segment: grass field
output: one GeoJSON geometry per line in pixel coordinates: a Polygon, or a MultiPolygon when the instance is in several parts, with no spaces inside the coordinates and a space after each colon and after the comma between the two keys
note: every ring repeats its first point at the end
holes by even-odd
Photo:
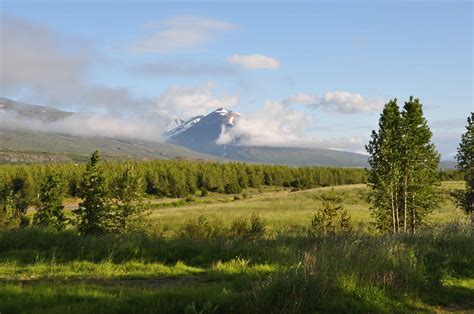
{"type": "MultiPolygon", "coordinates": [[[[213,194],[186,200],[175,199],[151,201],[150,227],[147,234],[114,235],[81,237],[72,231],[58,233],[37,229],[0,232],[0,313],[271,313],[354,312],[365,313],[474,311],[474,250],[472,230],[461,212],[448,199],[428,219],[428,225],[416,235],[396,236],[377,234],[366,200],[367,188],[361,185],[335,187],[352,219],[354,233],[332,237],[308,238],[306,230],[316,209],[320,206],[319,196],[331,188],[291,192],[287,190],[268,189],[263,191],[247,190],[245,197],[213,194]],[[264,238],[232,238],[221,233],[237,219],[248,218],[257,211],[267,223],[264,238]],[[198,237],[185,234],[184,230],[197,230],[198,237]],[[205,217],[205,223],[199,223],[199,216],[205,217]]],[[[463,186],[462,182],[448,182],[441,185],[442,194],[463,186]]],[[[76,200],[70,200],[68,208],[74,207],[76,200]]]]}

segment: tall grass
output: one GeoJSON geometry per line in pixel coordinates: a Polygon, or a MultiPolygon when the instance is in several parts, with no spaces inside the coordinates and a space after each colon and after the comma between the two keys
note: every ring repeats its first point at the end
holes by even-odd
{"type": "MultiPolygon", "coordinates": [[[[82,308],[95,308],[81,294],[96,292],[108,300],[117,299],[120,293],[130,303],[130,296],[139,294],[138,289],[147,290],[142,294],[151,298],[161,297],[160,306],[170,309],[170,313],[193,309],[192,301],[197,309],[202,308],[218,312],[267,312],[281,313],[336,312],[399,312],[424,309],[420,304],[451,303],[450,292],[442,283],[459,278],[474,278],[474,251],[472,230],[456,226],[451,226],[415,235],[383,236],[352,234],[328,237],[278,237],[270,239],[253,240],[244,238],[236,240],[222,239],[163,238],[147,235],[81,237],[71,232],[56,233],[38,229],[0,232],[0,274],[32,268],[29,273],[66,280],[72,278],[88,279],[96,277],[108,279],[120,278],[195,277],[199,281],[192,283],[194,293],[174,286],[163,288],[158,286],[149,291],[143,287],[128,288],[124,291],[88,286],[77,297],[82,305],[73,312],[82,312],[82,308]],[[79,272],[89,272],[88,276],[79,272]]],[[[13,293],[17,286],[0,287],[0,294],[10,293],[9,309],[16,309],[12,298],[18,302],[18,309],[23,308],[29,297],[33,300],[46,291],[51,295],[51,302],[66,302],[58,290],[53,290],[42,281],[40,285],[25,287],[24,295],[13,293]]],[[[142,296],[133,301],[144,312],[157,312],[157,303],[142,296]]],[[[468,296],[472,289],[465,288],[452,297],[468,296]]]]}

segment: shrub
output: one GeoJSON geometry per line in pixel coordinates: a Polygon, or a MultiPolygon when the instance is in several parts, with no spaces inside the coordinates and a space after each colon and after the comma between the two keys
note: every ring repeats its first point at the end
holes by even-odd
{"type": "Polygon", "coordinates": [[[242,188],[241,187],[238,183],[234,182],[235,183],[229,183],[225,185],[225,189],[224,190],[226,194],[238,194],[242,192],[242,188]]]}
{"type": "Polygon", "coordinates": [[[249,229],[247,220],[244,218],[238,218],[233,221],[232,222],[229,229],[229,235],[230,237],[239,238],[244,238],[247,234],[249,229]]]}
{"type": "Polygon", "coordinates": [[[195,198],[194,197],[190,195],[191,196],[187,196],[185,199],[186,202],[190,203],[191,202],[195,202],[195,198]]]}
{"type": "Polygon", "coordinates": [[[248,232],[250,238],[254,240],[263,238],[266,228],[266,223],[262,217],[258,214],[253,212],[250,218],[250,228],[248,232]]]}

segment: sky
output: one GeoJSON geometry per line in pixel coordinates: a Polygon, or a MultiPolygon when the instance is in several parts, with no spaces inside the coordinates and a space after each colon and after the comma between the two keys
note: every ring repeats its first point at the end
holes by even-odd
{"type": "Polygon", "coordinates": [[[473,109],[473,3],[469,1],[364,1],[302,2],[268,1],[213,2],[107,1],[20,1],[0,1],[0,96],[81,113],[83,121],[70,121],[69,129],[88,134],[104,134],[164,141],[163,133],[175,118],[187,119],[223,106],[243,114],[232,133],[224,134],[220,142],[230,141],[229,137],[245,135],[250,145],[325,147],[362,153],[384,105],[389,99],[398,98],[400,106],[412,95],[421,100],[438,149],[445,160],[453,157],[469,113],[473,109]]]}

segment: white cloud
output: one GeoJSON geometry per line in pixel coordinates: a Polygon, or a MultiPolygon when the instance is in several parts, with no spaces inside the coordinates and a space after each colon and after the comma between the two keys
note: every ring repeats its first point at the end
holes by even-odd
{"type": "Polygon", "coordinates": [[[0,93],[4,96],[21,94],[26,98],[33,99],[37,102],[55,105],[74,105],[78,107],[107,107],[113,109],[118,107],[125,108],[137,101],[132,96],[127,88],[119,87],[111,87],[98,84],[91,84],[88,80],[92,67],[102,59],[82,38],[66,38],[52,29],[41,24],[31,22],[23,19],[2,14],[0,31],[2,43],[0,57],[0,93]]]}
{"type": "Polygon", "coordinates": [[[369,112],[376,112],[381,110],[386,102],[382,100],[367,99],[357,93],[352,93],[345,91],[330,91],[325,93],[322,97],[315,95],[301,93],[291,96],[283,101],[286,105],[298,104],[302,104],[312,109],[316,109],[322,107],[326,111],[347,114],[369,112]]]}
{"type": "Polygon", "coordinates": [[[77,113],[55,121],[50,122],[18,116],[14,111],[8,111],[0,110],[0,125],[4,127],[33,130],[44,132],[52,132],[84,136],[99,136],[160,141],[164,140],[166,128],[174,118],[187,118],[201,114],[206,114],[219,107],[225,107],[230,108],[235,106],[239,100],[237,96],[223,96],[217,97],[213,95],[214,84],[209,83],[201,86],[189,87],[181,87],[177,86],[168,88],[158,97],[142,102],[139,107],[125,114],[110,112],[104,114],[94,113],[77,113]]]}
{"type": "MultiPolygon", "coordinates": [[[[230,144],[246,146],[296,147],[313,148],[325,148],[362,153],[366,153],[364,147],[368,139],[364,137],[356,136],[351,136],[337,137],[339,136],[319,137],[314,132],[311,116],[303,112],[291,108],[282,103],[270,101],[266,101],[263,109],[242,115],[230,129],[223,128],[219,137],[215,143],[219,145],[226,145],[230,144]]],[[[307,97],[302,97],[298,100],[305,100],[307,97]]]]}
{"type": "Polygon", "coordinates": [[[228,62],[232,64],[237,64],[245,68],[250,69],[257,69],[274,70],[280,68],[280,61],[274,58],[259,54],[254,54],[250,55],[233,55],[228,58],[228,62]]]}
{"type": "Polygon", "coordinates": [[[0,126],[15,129],[24,129],[42,132],[49,132],[73,135],[86,136],[95,136],[119,138],[148,140],[153,141],[159,141],[164,140],[163,134],[165,130],[166,121],[163,117],[153,114],[142,115],[138,114],[125,116],[106,114],[108,115],[93,113],[78,113],[53,121],[46,122],[38,119],[27,118],[17,115],[13,112],[0,112],[0,126]]]}
{"type": "Polygon", "coordinates": [[[220,107],[231,108],[237,105],[239,100],[238,96],[228,96],[214,97],[213,90],[215,86],[213,83],[208,83],[204,85],[186,88],[178,86],[174,86],[167,89],[158,97],[152,100],[152,105],[151,110],[163,116],[168,117],[189,118],[193,116],[205,114],[220,107]]]}
{"type": "Polygon", "coordinates": [[[188,49],[200,46],[214,39],[219,32],[238,29],[236,25],[222,21],[194,16],[178,16],[169,19],[148,23],[147,28],[151,30],[147,35],[133,43],[131,46],[132,51],[140,53],[164,53],[188,49]]]}
{"type": "Polygon", "coordinates": [[[359,94],[355,93],[351,93],[344,91],[336,91],[332,92],[326,92],[321,102],[321,105],[326,107],[327,110],[342,113],[352,113],[367,112],[380,111],[384,105],[384,101],[380,100],[368,100],[363,97],[359,94]]]}
{"type": "Polygon", "coordinates": [[[304,133],[311,120],[308,116],[301,112],[286,107],[279,102],[266,101],[263,110],[243,115],[236,123],[234,127],[228,130],[223,129],[216,143],[219,144],[227,144],[235,142],[241,145],[270,146],[287,146],[291,143],[295,146],[301,145],[301,140],[304,136],[304,133]]]}

